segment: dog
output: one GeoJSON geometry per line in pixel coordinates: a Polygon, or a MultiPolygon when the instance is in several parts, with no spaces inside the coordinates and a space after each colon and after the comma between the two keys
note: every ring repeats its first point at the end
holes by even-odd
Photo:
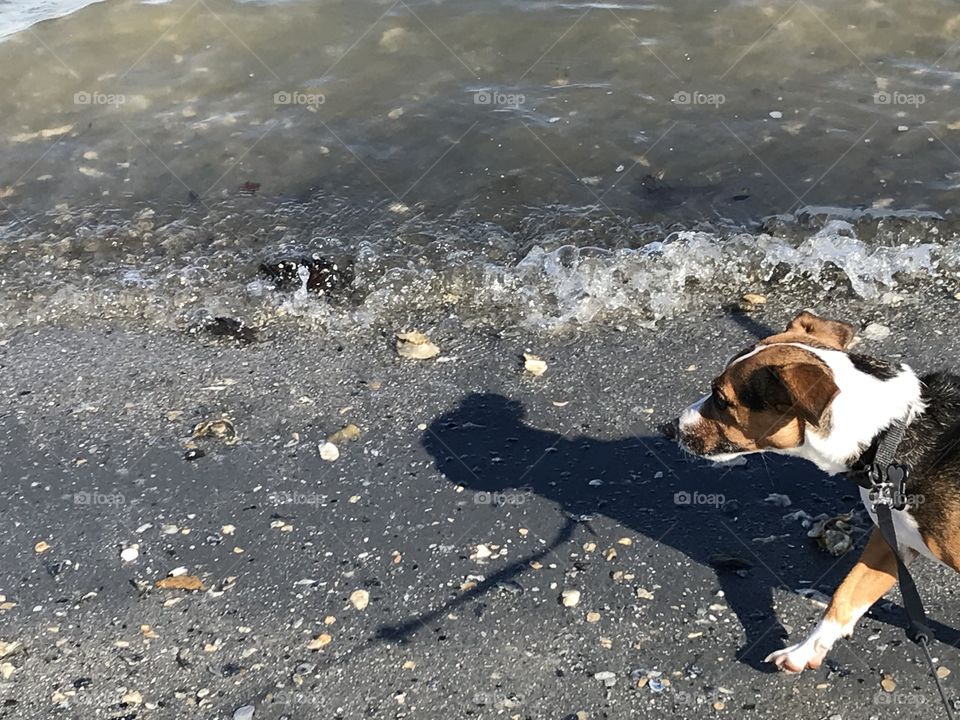
{"type": "MultiPolygon", "coordinates": [[[[897,461],[911,467],[904,494],[906,506],[892,512],[900,554],[906,564],[921,555],[960,571],[960,377],[945,372],[919,376],[907,365],[852,352],[855,326],[803,311],[780,333],[766,338],[732,357],[711,385],[711,392],[684,410],[666,431],[688,452],[718,462],[752,453],[771,452],[807,459],[828,474],[849,473],[872,458],[885,431],[899,420],[907,425],[897,451],[897,461]]],[[[765,659],[782,670],[794,673],[819,666],[838,638],[851,636],[857,622],[897,581],[896,555],[881,536],[869,491],[861,487],[861,498],[875,525],[860,558],[838,588],[821,619],[804,641],[773,653],[765,659]]]]}

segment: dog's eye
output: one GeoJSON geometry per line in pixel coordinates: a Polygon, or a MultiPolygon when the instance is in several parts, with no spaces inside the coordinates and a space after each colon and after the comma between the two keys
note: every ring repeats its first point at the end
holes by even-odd
{"type": "Polygon", "coordinates": [[[714,388],[712,394],[712,398],[715,406],[718,410],[722,411],[726,409],[729,405],[726,399],[714,388]]]}

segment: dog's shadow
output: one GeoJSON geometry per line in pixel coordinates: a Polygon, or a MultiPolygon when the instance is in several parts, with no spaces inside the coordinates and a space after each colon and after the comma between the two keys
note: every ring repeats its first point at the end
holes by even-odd
{"type": "MultiPolygon", "coordinates": [[[[496,394],[467,395],[457,408],[434,419],[421,438],[440,472],[452,483],[463,486],[485,503],[529,492],[556,503],[559,510],[555,536],[535,554],[512,563],[470,590],[426,613],[380,628],[379,637],[401,642],[454,607],[529,572],[531,561],[543,558],[572,539],[578,523],[600,513],[646,537],[638,551],[652,557],[662,553],[659,543],[682,553],[695,563],[713,568],[725,598],[747,634],[737,658],[755,667],[770,669],[762,661],[769,652],[783,646],[784,631],[773,608],[774,587],[788,592],[805,587],[833,588],[856,561],[859,547],[838,559],[814,547],[799,521],[782,517],[801,508],[812,516],[822,512],[834,514],[854,507],[860,500],[847,479],[826,477],[807,464],[776,457],[752,460],[748,465],[721,469],[683,455],[667,440],[653,436],[607,440],[581,436],[572,437],[528,426],[522,405],[496,394]],[[771,492],[789,495],[789,508],[765,500],[771,492]],[[722,494],[725,504],[710,503],[722,494]]],[[[960,645],[960,635],[945,626],[932,623],[939,641],[960,645]]],[[[886,623],[901,624],[899,610],[872,615],[886,623]]],[[[865,542],[868,527],[864,527],[857,544],[865,542]]]]}

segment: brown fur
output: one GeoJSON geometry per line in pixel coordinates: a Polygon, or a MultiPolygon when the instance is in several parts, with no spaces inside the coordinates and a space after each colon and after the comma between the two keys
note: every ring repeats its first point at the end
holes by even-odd
{"type": "Polygon", "coordinates": [[[731,364],[713,382],[713,393],[700,410],[702,421],[686,433],[697,450],[705,455],[776,448],[784,449],[799,446],[803,441],[804,421],[816,425],[823,425],[828,419],[827,407],[839,391],[827,366],[813,352],[791,345],[777,345],[763,349],[751,356],[731,364]]]}

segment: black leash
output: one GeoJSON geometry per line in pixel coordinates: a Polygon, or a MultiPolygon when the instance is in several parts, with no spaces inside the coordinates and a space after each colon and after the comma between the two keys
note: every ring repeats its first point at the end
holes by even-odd
{"type": "Polygon", "coordinates": [[[908,622],[906,633],[908,638],[922,647],[949,720],[954,718],[951,707],[935,667],[929,648],[931,635],[922,601],[915,583],[901,555],[891,511],[906,508],[906,483],[910,469],[905,465],[894,462],[898,447],[903,438],[906,427],[905,422],[897,420],[882,434],[871,462],[861,464],[850,473],[860,486],[867,489],[877,517],[877,524],[884,539],[893,551],[896,558],[899,584],[908,622]]]}

